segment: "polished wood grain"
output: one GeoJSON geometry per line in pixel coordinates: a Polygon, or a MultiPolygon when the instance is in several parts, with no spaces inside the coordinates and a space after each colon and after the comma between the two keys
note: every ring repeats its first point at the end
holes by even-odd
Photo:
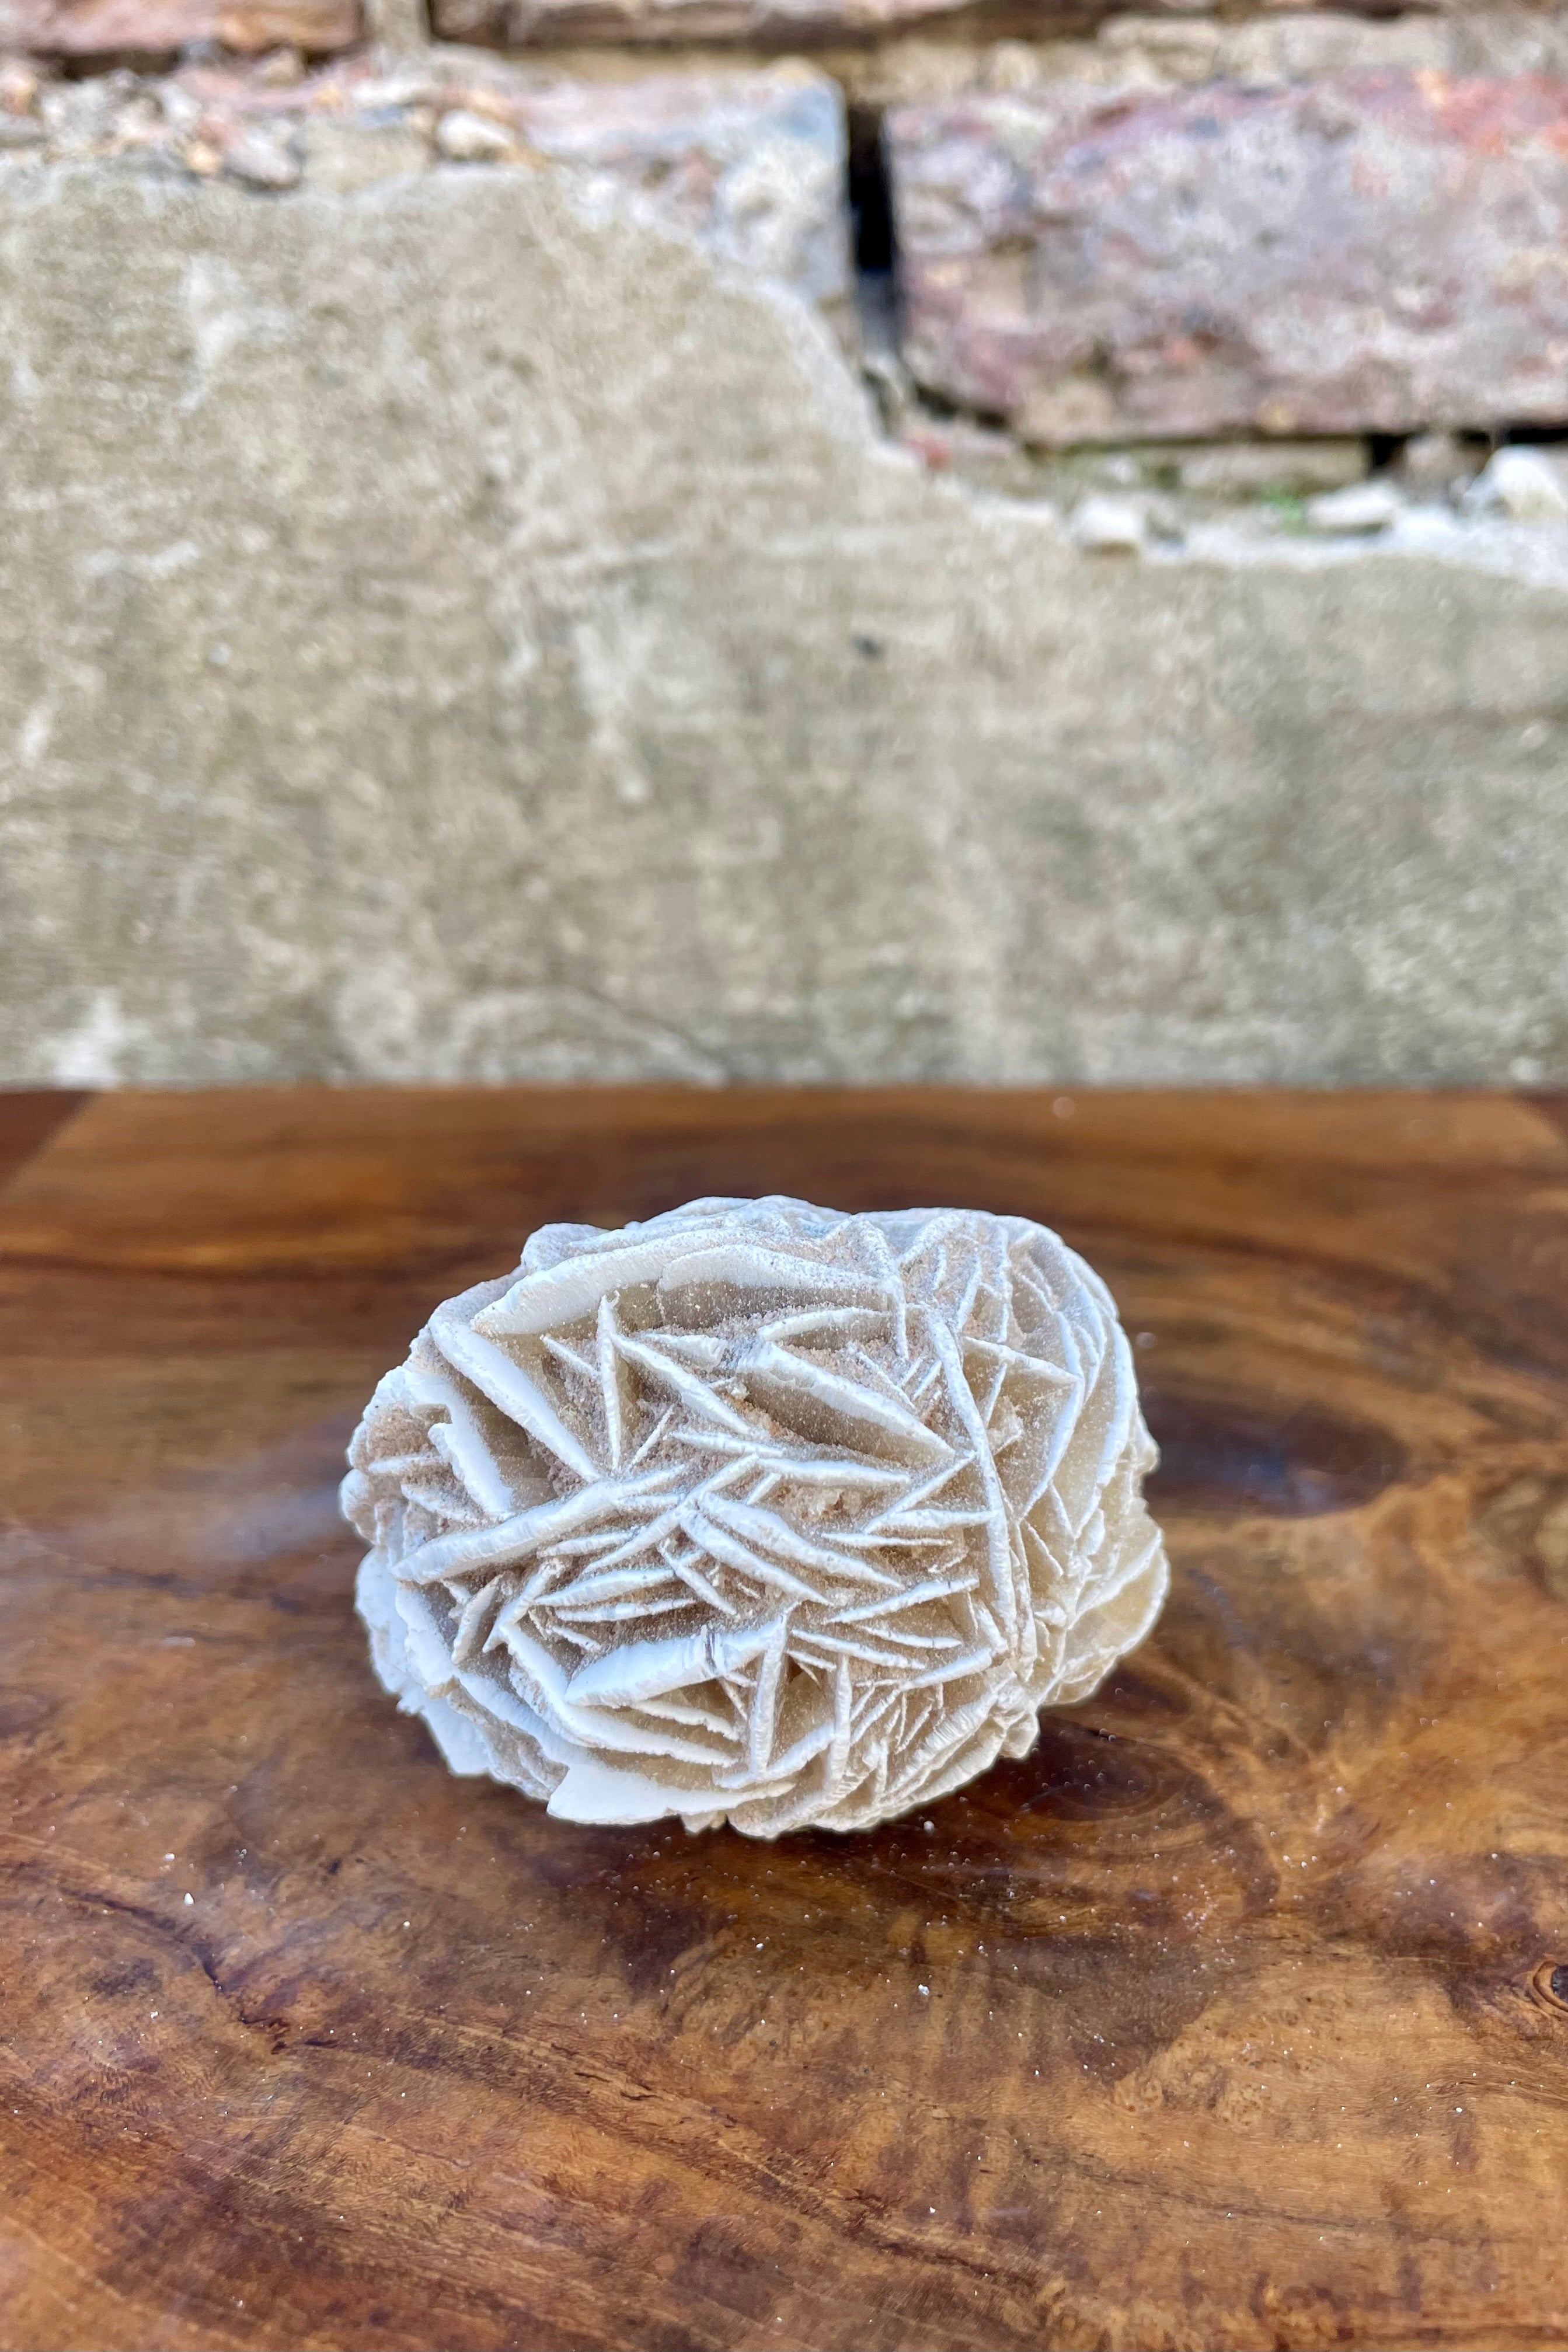
{"type": "Polygon", "coordinates": [[[0,1186],[16,1174],[80,1108],[89,1097],[81,1091],[32,1089],[0,1091],[0,1186]]]}
{"type": "Polygon", "coordinates": [[[105,1097],[16,1135],[0,1213],[0,2343],[16,2352],[73,2347],[616,2347],[959,2352],[959,2348],[1568,2346],[1568,1122],[1560,1105],[1494,1097],[607,1091],[105,1097]],[[954,1202],[1023,1212],[1057,1224],[1106,1272],[1138,1343],[1175,1580],[1158,1631],[1092,1702],[1047,1720],[1037,1750],[916,1818],[852,1839],[574,1829],[489,1784],[455,1780],[373,1684],[349,1599],[355,1552],[333,1502],[343,1444],[370,1387],[438,1297],[505,1266],[541,1219],[637,1217],[700,1192],[769,1189],[857,1206],[954,1202]]]}

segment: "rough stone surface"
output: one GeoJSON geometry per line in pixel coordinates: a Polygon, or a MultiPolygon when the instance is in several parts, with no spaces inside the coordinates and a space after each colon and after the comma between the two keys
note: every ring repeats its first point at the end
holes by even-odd
{"type": "Polygon", "coordinates": [[[1317,496],[1308,502],[1306,520],[1310,530],[1328,535],[1373,533],[1384,530],[1399,520],[1402,501],[1393,483],[1380,481],[1353,485],[1317,496]]]}
{"type": "Polygon", "coordinates": [[[16,92],[11,124],[36,134],[0,151],[0,173],[65,161],[92,161],[159,175],[227,176],[253,188],[279,192],[301,184],[342,195],[442,163],[557,168],[570,176],[579,198],[599,210],[630,197],[642,215],[701,245],[727,266],[803,297],[829,315],[846,341],[853,341],[850,245],[843,194],[846,129],[842,98],[829,79],[795,61],[753,71],[644,77],[629,86],[538,80],[495,63],[476,84],[452,74],[449,59],[387,73],[364,58],[290,83],[261,68],[196,66],[163,78],[121,71],[89,79],[50,81],[16,92]]]}
{"type": "Polygon", "coordinates": [[[1511,445],[1497,451],[1468,491],[1468,503],[1478,511],[1500,510],[1518,520],[1551,526],[1568,523],[1568,465],[1553,452],[1511,445]]]}
{"type": "Polygon", "coordinates": [[[1100,553],[1135,553],[1143,544],[1147,535],[1147,522],[1142,508],[1135,502],[1108,495],[1095,494],[1083,500],[1071,518],[1071,535],[1076,544],[1086,551],[1100,553]]]}
{"type": "Polygon", "coordinates": [[[1486,459],[1486,444],[1468,441],[1448,432],[1418,435],[1405,444],[1398,457],[1398,472],[1405,484],[1415,492],[1443,492],[1465,486],[1480,469],[1486,459]]]}
{"type": "Polygon", "coordinates": [[[1568,421],[1568,83],[1383,73],[1268,90],[1227,84],[1147,96],[1080,87],[897,110],[886,132],[904,262],[905,358],[917,382],[962,405],[1005,417],[1045,446],[1145,435],[1350,433],[1568,421]]]}
{"type": "Polygon", "coordinates": [[[1544,568],[1531,585],[1504,547],[1482,563],[1289,540],[1246,564],[1084,556],[1041,507],[973,496],[885,448],[824,324],[802,303],[719,272],[692,242],[580,203],[564,173],[451,165],[339,196],[310,186],[278,195],[105,166],[31,166],[0,182],[0,995],[2,1073],[9,1080],[515,1076],[1568,1081],[1568,975],[1560,881],[1568,856],[1568,593],[1552,530],[1519,526],[1544,568]]]}
{"type": "Polygon", "coordinates": [[[357,0],[0,0],[0,47],[79,58],[108,55],[171,53],[197,42],[214,42],[245,54],[289,44],[311,54],[342,50],[361,37],[365,27],[357,0]]]}

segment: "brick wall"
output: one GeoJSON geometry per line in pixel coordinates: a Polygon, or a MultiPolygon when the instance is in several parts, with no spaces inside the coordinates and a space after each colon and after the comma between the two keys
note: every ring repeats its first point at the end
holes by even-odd
{"type": "Polygon", "coordinates": [[[1139,543],[1162,519],[1145,493],[1189,498],[1197,479],[1172,446],[1262,443],[1266,454],[1207,468],[1208,492],[1340,499],[1348,529],[1381,529],[1412,491],[1552,520],[1563,486],[1556,440],[1568,427],[1568,7],[1472,5],[1380,16],[1273,7],[1141,16],[1059,1],[1056,13],[938,0],[435,0],[427,20],[420,0],[0,0],[0,169],[97,155],[282,192],[314,173],[334,185],[405,163],[563,161],[609,173],[740,266],[773,273],[822,305],[864,357],[890,432],[932,466],[1039,494],[1077,466],[1067,498],[1142,501],[1105,541],[1139,543]],[[1498,442],[1533,444],[1535,456],[1476,478],[1498,442]],[[1378,472],[1384,503],[1343,499],[1378,472]],[[862,267],[857,318],[849,256],[858,228],[862,267]]]}

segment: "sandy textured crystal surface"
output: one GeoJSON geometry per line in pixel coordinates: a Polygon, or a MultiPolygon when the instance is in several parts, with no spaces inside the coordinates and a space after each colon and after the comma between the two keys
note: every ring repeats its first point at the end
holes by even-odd
{"type": "Polygon", "coordinates": [[[931,1801],[1035,1742],[1039,1707],[1084,1696],[1154,1622],[1167,1585],[1164,1549],[1140,1491],[1156,1455],[1140,1413],[1130,1351],[1106,1286],[1056,1235],[1025,1219],[944,1210],[850,1215],[773,1198],[700,1201],[621,1232],[552,1224],[529,1240],[518,1272],[446,1302],[376,1391],[352,1444],[342,1507],[369,1544],[357,1591],[382,1682],[427,1724],[454,1770],[495,1775],[577,1822],[633,1822],[668,1815],[768,1836],[805,1824],[855,1830],[931,1801]]]}

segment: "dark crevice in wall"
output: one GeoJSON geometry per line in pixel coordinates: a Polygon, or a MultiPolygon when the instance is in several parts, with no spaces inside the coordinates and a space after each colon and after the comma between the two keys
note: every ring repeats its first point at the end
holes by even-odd
{"type": "Polygon", "coordinates": [[[872,109],[852,108],[848,110],[847,197],[853,226],[857,269],[866,273],[892,272],[896,264],[896,233],[890,184],[887,170],[880,112],[872,109]]]}
{"type": "MultiPolygon", "coordinates": [[[[939,423],[963,423],[992,433],[1011,435],[1014,431],[1014,420],[1006,414],[970,403],[962,403],[931,387],[910,383],[910,397],[923,415],[939,423]]],[[[1120,440],[1107,446],[1121,446],[1123,440],[1120,440]]],[[[1028,447],[1019,436],[1020,447],[1028,447]]]]}
{"type": "Polygon", "coordinates": [[[851,106],[847,110],[847,173],[846,198],[851,228],[857,304],[863,343],[868,357],[874,360],[896,354],[900,337],[900,296],[897,230],[879,110],[851,106]]]}
{"type": "MultiPolygon", "coordinates": [[[[68,82],[100,80],[114,73],[154,78],[170,73],[190,60],[184,51],[106,50],[85,56],[54,53],[40,48],[27,53],[27,62],[37,70],[68,82]]],[[[223,62],[229,65],[234,61],[226,52],[223,62]]],[[[205,53],[193,61],[207,63],[205,53]]]]}

